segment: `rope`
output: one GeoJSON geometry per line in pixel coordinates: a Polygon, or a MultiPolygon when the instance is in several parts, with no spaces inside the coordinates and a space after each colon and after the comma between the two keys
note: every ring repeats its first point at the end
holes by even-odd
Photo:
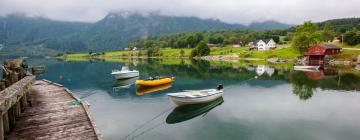
{"type": "Polygon", "coordinates": [[[143,131],[137,135],[134,136],[128,139],[128,140],[132,140],[148,132],[149,132],[162,125],[166,123],[164,122],[160,122],[162,123],[157,124],[150,128],[143,131]]]}
{"type": "Polygon", "coordinates": [[[124,140],[129,137],[129,136],[133,134],[145,126],[150,123],[154,120],[161,116],[172,109],[174,107],[171,107],[169,108],[157,115],[153,118],[148,121],[147,121],[135,129],[123,138],[122,140],[124,140]]]}

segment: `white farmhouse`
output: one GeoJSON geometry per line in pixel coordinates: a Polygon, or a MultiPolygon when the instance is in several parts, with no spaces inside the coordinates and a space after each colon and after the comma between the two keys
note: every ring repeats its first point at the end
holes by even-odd
{"type": "Polygon", "coordinates": [[[272,39],[261,39],[256,41],[255,40],[254,44],[253,44],[256,49],[260,51],[265,50],[271,50],[276,48],[276,42],[272,39]]]}

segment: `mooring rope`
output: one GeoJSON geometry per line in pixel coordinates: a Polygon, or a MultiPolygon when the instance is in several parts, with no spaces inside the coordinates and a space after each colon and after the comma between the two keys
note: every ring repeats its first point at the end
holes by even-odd
{"type": "Polygon", "coordinates": [[[164,115],[164,114],[174,108],[172,107],[169,108],[157,115],[153,118],[149,120],[142,124],[127,135],[121,140],[123,140],[127,139],[127,138],[142,128],[156,119],[161,116],[164,115]]]}
{"type": "Polygon", "coordinates": [[[128,140],[132,140],[148,132],[149,132],[162,125],[165,124],[165,120],[164,122],[159,123],[150,128],[143,131],[137,135],[134,136],[128,139],[128,140]]]}

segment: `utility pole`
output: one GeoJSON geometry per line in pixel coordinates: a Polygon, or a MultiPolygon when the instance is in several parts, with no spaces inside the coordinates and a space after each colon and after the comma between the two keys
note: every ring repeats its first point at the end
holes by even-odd
{"type": "Polygon", "coordinates": [[[342,47],[344,47],[344,35],[342,33],[342,41],[341,39],[342,43],[342,47]]]}

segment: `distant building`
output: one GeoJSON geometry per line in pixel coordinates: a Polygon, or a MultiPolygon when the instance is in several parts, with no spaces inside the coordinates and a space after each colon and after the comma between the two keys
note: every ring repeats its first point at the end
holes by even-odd
{"type": "Polygon", "coordinates": [[[137,47],[133,47],[132,50],[135,51],[137,50],[137,47]]]}
{"type": "Polygon", "coordinates": [[[239,44],[235,44],[232,46],[236,48],[241,47],[239,44]]]}
{"type": "Polygon", "coordinates": [[[217,47],[219,45],[217,44],[210,44],[210,43],[206,45],[209,47],[217,47]]]}
{"type": "Polygon", "coordinates": [[[304,53],[304,56],[306,56],[310,65],[314,64],[315,65],[320,64],[318,63],[323,63],[325,61],[325,57],[329,55],[335,55],[340,53],[342,48],[339,47],[333,44],[319,44],[309,48],[307,52],[304,53]]]}
{"type": "Polygon", "coordinates": [[[126,51],[130,50],[130,48],[124,48],[125,52],[126,51]]]}
{"type": "Polygon", "coordinates": [[[257,40],[251,45],[253,45],[252,48],[254,48],[259,51],[267,50],[271,50],[276,49],[276,42],[272,39],[259,39],[261,40],[257,40]]]}

